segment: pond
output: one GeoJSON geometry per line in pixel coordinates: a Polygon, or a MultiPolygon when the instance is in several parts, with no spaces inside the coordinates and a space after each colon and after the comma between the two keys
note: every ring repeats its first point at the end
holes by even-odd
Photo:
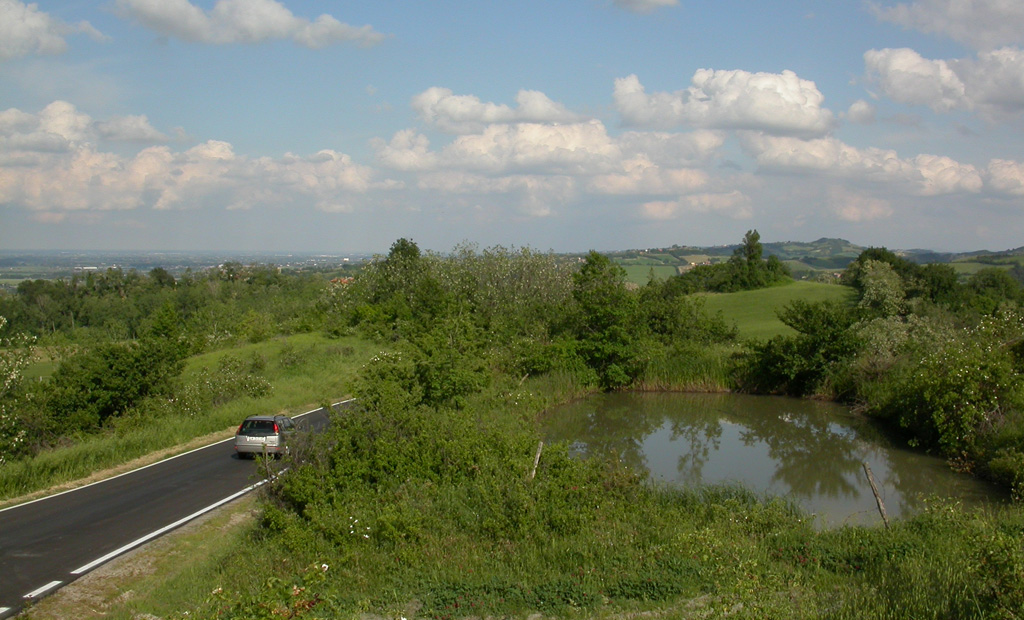
{"type": "Polygon", "coordinates": [[[574,456],[610,455],[655,480],[672,484],[738,483],[758,493],[792,498],[815,516],[819,527],[882,523],[863,464],[870,467],[890,521],[920,511],[927,497],[937,496],[955,499],[968,506],[1004,501],[1006,494],[993,485],[951,470],[945,460],[902,447],[866,419],[837,404],[798,399],[728,394],[646,393],[614,393],[594,396],[550,411],[542,423],[547,441],[568,441],[574,456]]]}

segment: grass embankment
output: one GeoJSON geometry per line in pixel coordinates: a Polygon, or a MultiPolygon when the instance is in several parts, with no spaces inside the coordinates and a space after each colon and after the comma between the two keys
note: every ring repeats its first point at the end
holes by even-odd
{"type": "MultiPolygon", "coordinates": [[[[1024,606],[1024,513],[1018,507],[970,512],[950,503],[935,502],[924,513],[886,529],[859,527],[817,532],[806,517],[784,501],[763,499],[735,487],[673,489],[653,487],[612,463],[581,462],[568,458],[567,446],[547,446],[532,477],[537,437],[531,421],[548,406],[584,391],[565,377],[539,377],[493,385],[457,411],[388,408],[336,421],[306,462],[280,479],[255,522],[211,533],[208,541],[191,543],[195,561],[169,566],[159,578],[142,582],[101,612],[104,618],[273,618],[277,617],[390,618],[570,617],[799,618],[897,618],[912,617],[1015,618],[1024,606]]],[[[666,373],[695,379],[727,354],[709,353],[709,366],[666,373]]],[[[740,310],[766,301],[749,299],[729,306],[740,310]]],[[[769,296],[800,291],[783,287],[762,292],[769,296]]],[[[402,396],[384,384],[380,394],[402,396]]]]}
{"type": "Polygon", "coordinates": [[[356,370],[377,350],[376,346],[354,338],[332,339],[312,334],[300,334],[203,354],[189,359],[173,400],[156,403],[152,402],[119,419],[102,433],[78,438],[68,445],[47,450],[29,460],[10,462],[0,469],[0,502],[88,477],[98,471],[116,467],[150,455],[151,460],[183,451],[199,436],[212,441],[230,436],[241,420],[250,414],[284,412],[296,414],[344,395],[356,370]],[[266,395],[254,398],[243,394],[231,399],[215,398],[209,407],[203,407],[204,383],[233,380],[234,376],[218,374],[217,369],[227,365],[242,366],[247,374],[267,381],[272,387],[266,395]]]}
{"type": "Polygon", "coordinates": [[[852,303],[856,297],[856,291],[850,287],[831,284],[803,281],[794,281],[785,285],[762,289],[723,294],[704,294],[707,312],[714,314],[720,310],[727,321],[735,321],[742,339],[767,339],[777,335],[792,335],[796,332],[781,322],[776,314],[787,305],[797,299],[813,303],[822,301],[835,300],[852,303]]]}
{"type": "MultiPolygon", "coordinates": [[[[499,386],[475,398],[461,412],[390,410],[336,420],[324,441],[346,448],[335,456],[314,450],[307,466],[293,468],[263,507],[263,517],[232,529],[210,528],[207,539],[186,539],[188,563],[165,563],[159,578],[145,576],[100,610],[103,618],[420,618],[543,617],[788,618],[1014,618],[1024,606],[1024,515],[1016,508],[971,512],[942,501],[892,529],[856,527],[817,532],[807,518],[783,500],[765,500],[734,486],[687,489],[655,488],[613,465],[570,460],[565,446],[545,446],[535,476],[531,476],[537,442],[528,419],[572,386],[552,379],[499,386]]],[[[52,618],[43,606],[30,618],[52,618]]]]}

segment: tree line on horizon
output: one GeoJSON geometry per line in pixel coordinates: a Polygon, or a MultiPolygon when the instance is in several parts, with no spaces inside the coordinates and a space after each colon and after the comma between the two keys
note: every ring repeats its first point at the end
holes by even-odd
{"type": "MultiPolygon", "coordinates": [[[[176,279],[160,267],[144,274],[114,270],[66,279],[24,281],[14,294],[0,295],[0,315],[7,319],[6,333],[33,337],[57,362],[49,381],[5,388],[6,400],[21,403],[19,409],[5,408],[5,424],[30,430],[37,449],[68,433],[92,432],[128,410],[174,393],[184,358],[239,342],[258,342],[276,335],[316,331],[337,335],[350,333],[406,347],[417,385],[410,391],[433,405],[456,406],[499,372],[519,376],[564,372],[597,389],[613,390],[653,384],[651,369],[693,364],[720,346],[742,349],[742,354],[714,359],[720,389],[834,398],[888,421],[924,446],[978,465],[980,471],[1014,486],[1024,466],[1024,447],[1009,429],[1018,424],[1022,346],[1016,313],[1024,302],[1022,287],[1005,268],[985,268],[962,283],[949,265],[914,263],[883,248],[868,248],[845,270],[842,281],[858,291],[857,304],[794,302],[779,315],[797,334],[741,344],[735,328],[720,315],[708,315],[697,293],[758,289],[790,281],[784,265],[772,256],[765,259],[757,230],[750,230],[728,261],[629,289],[623,268],[595,251],[575,262],[551,253],[463,245],[444,255],[421,251],[412,240],[398,239],[387,254],[365,264],[349,278],[329,280],[324,274],[289,272],[270,265],[227,264],[204,273],[188,273],[176,279]],[[972,394],[976,402],[961,407],[949,395],[955,392],[972,394]],[[963,367],[969,379],[956,383],[948,373],[963,367]]],[[[20,442],[19,452],[31,453],[31,442],[20,442]]],[[[9,340],[5,355],[19,348],[9,340]]]]}

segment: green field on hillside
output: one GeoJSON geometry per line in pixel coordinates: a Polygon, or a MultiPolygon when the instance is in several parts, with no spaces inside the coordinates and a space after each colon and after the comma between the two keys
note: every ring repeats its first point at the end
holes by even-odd
{"type": "Polygon", "coordinates": [[[627,276],[626,281],[643,286],[649,282],[652,272],[656,280],[663,280],[678,274],[676,266],[660,265],[627,265],[622,265],[626,272],[627,276]]]}
{"type": "Polygon", "coordinates": [[[956,261],[949,264],[956,272],[961,277],[974,275],[982,269],[991,268],[996,268],[1009,269],[1013,266],[1009,264],[991,264],[978,262],[962,261],[956,261]]]}
{"type": "Polygon", "coordinates": [[[787,285],[757,290],[723,294],[705,294],[706,307],[709,312],[714,313],[721,311],[727,321],[737,323],[741,338],[765,339],[778,335],[794,333],[792,329],[783,324],[776,314],[793,300],[800,299],[811,302],[830,300],[854,301],[855,291],[849,287],[832,284],[802,281],[795,281],[787,285]]]}

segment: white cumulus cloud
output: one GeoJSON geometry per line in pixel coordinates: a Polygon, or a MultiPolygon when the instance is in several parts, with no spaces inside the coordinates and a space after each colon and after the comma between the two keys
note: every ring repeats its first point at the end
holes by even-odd
{"type": "Polygon", "coordinates": [[[459,133],[476,133],[488,125],[499,123],[573,123],[581,118],[539,91],[521,90],[516,97],[517,107],[485,102],[472,95],[455,95],[449,88],[433,87],[413,97],[411,104],[422,120],[446,132],[459,133]]]}
{"type": "Polygon", "coordinates": [[[522,123],[511,125],[490,125],[477,134],[459,136],[442,151],[442,163],[460,168],[494,172],[531,171],[548,174],[557,173],[591,173],[606,169],[621,158],[620,151],[601,122],[594,120],[588,122],[563,125],[551,125],[532,123],[522,123]]]}
{"type": "Polygon", "coordinates": [[[114,117],[107,121],[102,121],[95,124],[96,130],[100,137],[108,140],[134,142],[163,142],[168,140],[168,136],[152,127],[145,115],[130,115],[114,117]]]}
{"type": "Polygon", "coordinates": [[[989,49],[1000,46],[1024,43],[1024,4],[1016,0],[919,0],[909,3],[900,3],[893,6],[883,6],[877,2],[870,2],[869,7],[879,19],[924,32],[946,36],[956,41],[970,45],[977,49],[989,49]]]}
{"type": "Polygon", "coordinates": [[[162,142],[168,139],[166,135],[153,128],[145,115],[118,116],[98,122],[69,102],[57,100],[49,104],[36,115],[13,108],[0,112],[0,153],[9,155],[15,151],[36,151],[49,152],[66,149],[76,143],[93,142],[98,140],[140,142],[162,142]]]}
{"type": "Polygon", "coordinates": [[[593,178],[590,185],[592,192],[604,194],[681,194],[691,192],[707,184],[709,175],[702,170],[682,168],[668,168],[655,165],[645,157],[637,157],[623,162],[621,171],[615,173],[599,175],[593,178]]]}
{"type": "Polygon", "coordinates": [[[907,48],[870,50],[864,56],[868,76],[879,84],[886,95],[898,102],[913,105],[926,105],[937,112],[946,112],[957,109],[978,111],[987,118],[1016,114],[1024,110],[1024,51],[1017,48],[1004,48],[979,53],[976,58],[950,61],[925,59],[915,51],[907,48]]]}
{"type": "MultiPolygon", "coordinates": [[[[627,132],[617,138],[610,136],[604,124],[597,120],[559,124],[513,121],[521,114],[516,110],[481,103],[474,97],[461,97],[458,108],[474,112],[459,116],[450,110],[430,118],[458,122],[464,129],[485,119],[495,121],[471,133],[462,133],[434,151],[427,137],[410,128],[394,134],[390,140],[373,141],[378,163],[393,170],[414,175],[414,184],[421,189],[462,195],[519,194],[522,212],[535,216],[548,214],[553,201],[566,200],[580,192],[606,196],[687,196],[706,191],[710,175],[704,169],[715,157],[725,141],[722,131],[700,130],[689,133],[627,132]]],[[[447,99],[446,90],[441,98],[431,97],[432,102],[447,99]]]]}
{"type": "Polygon", "coordinates": [[[165,137],[151,126],[145,116],[123,116],[97,122],[68,102],[56,101],[34,115],[14,108],[0,112],[0,204],[17,206],[34,212],[44,221],[60,221],[67,212],[121,210],[147,207],[158,210],[224,206],[235,210],[261,204],[273,206],[307,204],[325,211],[348,210],[350,199],[373,189],[387,190],[394,186],[389,181],[376,181],[373,168],[355,163],[349,156],[327,149],[306,157],[288,154],[279,159],[267,158],[251,159],[237,155],[229,142],[209,140],[177,153],[165,146],[151,146],[129,156],[97,149],[96,141],[153,141],[165,137]]]}
{"type": "Polygon", "coordinates": [[[995,191],[1010,196],[1024,196],[1024,163],[1001,159],[993,159],[988,166],[989,185],[995,191]]]}
{"type": "Polygon", "coordinates": [[[825,98],[812,81],[801,79],[794,72],[770,73],[751,73],[739,70],[720,70],[700,69],[692,77],[690,88],[672,93],[663,92],[648,94],[635,74],[615,80],[614,99],[617,110],[628,125],[664,128],[685,125],[708,128],[758,130],[777,135],[817,136],[826,134],[835,123],[832,112],[822,107],[825,98]]]}
{"type": "Polygon", "coordinates": [[[895,151],[875,148],[859,149],[831,137],[811,140],[768,136],[752,133],[744,136],[744,146],[755,158],[759,166],[766,169],[817,174],[873,183],[888,183],[912,195],[931,196],[961,192],[974,193],[981,191],[983,184],[981,173],[972,165],[960,163],[948,157],[924,154],[909,158],[900,158],[895,151]]]}
{"type": "Polygon", "coordinates": [[[927,60],[910,48],[888,49],[870,50],[863,55],[868,75],[877,81],[885,94],[896,101],[913,105],[926,105],[939,112],[943,112],[967,106],[966,86],[946,60],[927,60]]]}
{"type": "Polygon", "coordinates": [[[875,106],[863,100],[859,100],[850,105],[846,114],[847,118],[851,121],[856,123],[869,124],[874,122],[876,117],[876,110],[875,106]]]}
{"type": "Polygon", "coordinates": [[[26,4],[18,0],[0,0],[0,62],[7,60],[32,54],[61,54],[67,49],[66,36],[80,32],[85,33],[96,39],[104,39],[103,35],[85,21],[71,26],[39,10],[37,3],[26,4]]]}
{"type": "Polygon", "coordinates": [[[690,214],[719,213],[733,219],[747,219],[753,216],[750,198],[739,190],[735,190],[727,193],[701,193],[684,196],[677,200],[671,201],[652,201],[644,203],[640,209],[642,217],[653,220],[671,220],[680,218],[690,214]]]}
{"type": "Polygon", "coordinates": [[[833,188],[829,193],[828,203],[833,212],[842,220],[852,222],[862,222],[889,218],[894,213],[890,201],[843,189],[833,188]]]}
{"type": "Polygon", "coordinates": [[[378,140],[374,142],[379,162],[393,169],[405,171],[422,171],[440,168],[500,174],[520,174],[526,172],[541,174],[592,174],[609,170],[621,160],[621,153],[601,122],[595,120],[586,122],[561,125],[550,125],[534,123],[500,124],[489,125],[477,133],[457,136],[453,141],[436,152],[430,150],[427,138],[410,129],[396,133],[389,142],[378,140]]]}
{"type": "Polygon", "coordinates": [[[967,93],[972,105],[988,116],[996,116],[1014,114],[1024,111],[1024,51],[1018,48],[1003,48],[980,53],[977,58],[962,61],[956,66],[967,86],[967,93]]]}
{"type": "Polygon", "coordinates": [[[496,177],[458,170],[447,169],[423,175],[417,184],[419,189],[452,195],[477,197],[486,203],[492,203],[496,196],[506,196],[510,198],[517,211],[523,215],[531,218],[551,216],[555,211],[555,207],[572,200],[577,195],[577,184],[574,178],[564,175],[548,175],[510,174],[496,177]]]}
{"type": "Polygon", "coordinates": [[[389,142],[379,139],[374,140],[372,144],[376,150],[377,161],[388,168],[403,171],[414,171],[429,170],[435,168],[438,162],[437,154],[430,150],[430,143],[428,138],[412,129],[397,131],[389,142]]]}
{"type": "Polygon", "coordinates": [[[725,142],[724,132],[708,130],[698,130],[691,132],[682,133],[649,131],[637,132],[624,132],[617,140],[624,157],[644,156],[657,164],[671,167],[676,166],[691,166],[708,164],[717,156],[725,142]]]}
{"type": "Polygon", "coordinates": [[[356,27],[346,24],[327,14],[321,15],[313,21],[296,16],[282,4],[273,0],[218,0],[209,13],[185,0],[117,0],[116,6],[121,14],[131,18],[161,34],[196,42],[212,44],[255,43],[280,39],[289,39],[303,46],[316,49],[339,43],[349,42],[366,46],[378,44],[386,37],[369,26],[356,27]]]}

